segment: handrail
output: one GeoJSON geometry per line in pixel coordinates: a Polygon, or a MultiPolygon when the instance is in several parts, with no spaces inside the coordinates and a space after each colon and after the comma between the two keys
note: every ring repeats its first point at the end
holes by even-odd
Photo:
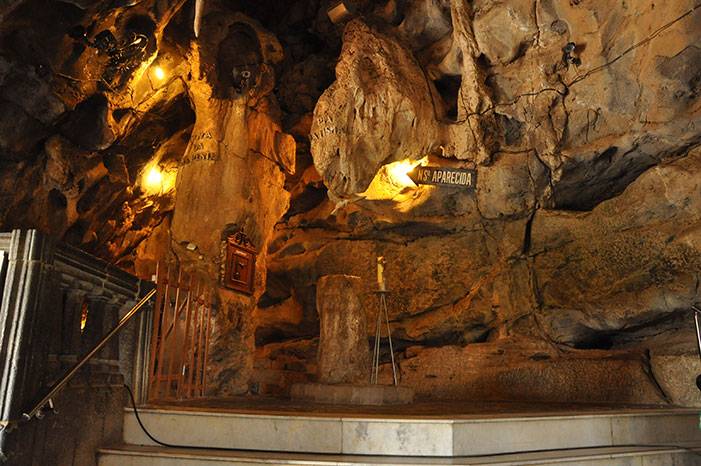
{"type": "Polygon", "coordinates": [[[23,413],[22,417],[26,422],[36,416],[40,418],[42,409],[48,404],[52,407],[52,399],[70,380],[80,369],[84,365],[107,344],[114,335],[117,334],[150,299],[156,292],[156,287],[150,291],[121,318],[118,324],[99,341],[95,347],[86,354],[52,386],[48,393],[27,413],[23,413]]]}

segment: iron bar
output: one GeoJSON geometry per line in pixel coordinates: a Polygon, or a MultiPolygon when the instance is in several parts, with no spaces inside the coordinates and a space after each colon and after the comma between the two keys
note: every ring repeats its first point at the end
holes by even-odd
{"type": "MultiPolygon", "coordinates": [[[[149,377],[156,378],[156,363],[158,351],[159,338],[159,334],[162,333],[162,315],[160,311],[163,299],[163,286],[161,278],[162,271],[159,263],[156,264],[156,281],[158,293],[156,299],[153,315],[153,325],[150,352],[149,377]]],[[[149,385],[147,398],[151,399],[155,398],[154,387],[153,381],[149,381],[150,387],[149,385]]]]}
{"type": "Polygon", "coordinates": [[[170,284],[171,268],[169,263],[166,267],[166,273],[164,283],[164,289],[162,303],[162,307],[158,311],[161,316],[161,329],[159,341],[159,350],[157,362],[157,369],[156,374],[154,377],[154,386],[155,394],[154,398],[158,398],[161,391],[161,382],[164,375],[164,359],[166,339],[165,330],[167,323],[168,312],[170,305],[170,284]]]}
{"type": "MultiPolygon", "coordinates": [[[[189,285],[186,291],[186,295],[184,303],[186,303],[186,316],[185,318],[186,322],[184,340],[186,342],[188,341],[191,327],[192,309],[191,300],[194,274],[190,274],[189,281],[189,285]]],[[[190,360],[186,346],[184,349],[185,354],[181,365],[180,378],[178,384],[178,390],[177,397],[181,398],[186,385],[185,379],[186,381],[185,371],[187,366],[188,374],[188,379],[193,366],[187,362],[190,360]]],[[[193,336],[194,334],[194,327],[193,330],[193,336]]]]}
{"type": "Polygon", "coordinates": [[[206,393],[206,386],[207,380],[206,380],[208,351],[211,333],[211,325],[210,327],[212,304],[212,290],[209,291],[209,296],[205,303],[207,307],[206,322],[205,337],[205,341],[202,360],[203,360],[202,366],[201,387],[201,391],[200,395],[205,397],[206,393]]]}
{"type": "MultiPolygon", "coordinates": [[[[176,358],[179,363],[178,353],[176,349],[178,345],[177,337],[180,318],[180,297],[182,285],[182,268],[178,268],[175,296],[175,302],[173,308],[172,334],[171,345],[172,349],[168,364],[168,376],[166,388],[166,397],[170,396],[174,374],[173,369],[177,367],[176,358]]],[[[177,386],[174,393],[177,398],[177,386]]],[[[176,375],[176,384],[179,379],[176,375]]]]}
{"type": "MultiPolygon", "coordinates": [[[[195,392],[196,396],[201,396],[201,379],[200,375],[203,371],[202,351],[201,350],[203,342],[204,322],[205,315],[204,310],[206,299],[201,299],[199,293],[197,297],[198,303],[197,332],[197,342],[196,346],[192,348],[193,352],[197,351],[196,358],[196,379],[195,392]]],[[[206,296],[206,292],[205,290],[201,296],[206,296]]]]}
{"type": "Polygon", "coordinates": [[[151,354],[153,359],[149,383],[150,401],[175,399],[179,400],[202,396],[205,391],[207,348],[209,342],[211,307],[211,294],[203,281],[193,274],[186,273],[176,265],[168,264],[168,275],[164,278],[159,276],[158,290],[161,306],[156,309],[153,323],[162,323],[157,337],[152,338],[151,354]]]}
{"type": "Polygon", "coordinates": [[[380,352],[381,328],[382,327],[381,316],[381,312],[378,312],[377,316],[375,332],[375,337],[373,355],[372,369],[371,374],[371,384],[376,384],[378,383],[380,352]]]}
{"type": "Polygon", "coordinates": [[[376,327],[372,361],[372,367],[370,381],[371,384],[379,384],[379,374],[381,343],[381,337],[383,321],[383,316],[386,325],[388,342],[392,366],[393,382],[396,387],[398,384],[398,379],[394,354],[388,310],[386,299],[387,292],[385,289],[374,292],[379,295],[380,301],[379,309],[377,313],[376,327]]]}
{"type": "Polygon", "coordinates": [[[189,360],[187,384],[187,396],[188,398],[192,396],[192,387],[195,382],[195,368],[196,364],[194,348],[195,337],[197,330],[197,319],[198,315],[197,298],[200,286],[200,282],[198,281],[192,284],[190,292],[190,303],[191,315],[190,319],[191,321],[190,325],[192,330],[192,334],[190,338],[189,355],[189,360]]]}
{"type": "Polygon", "coordinates": [[[390,328],[388,312],[385,294],[382,294],[381,297],[386,323],[391,359],[394,385],[397,386],[398,384],[394,354],[390,328]]]}

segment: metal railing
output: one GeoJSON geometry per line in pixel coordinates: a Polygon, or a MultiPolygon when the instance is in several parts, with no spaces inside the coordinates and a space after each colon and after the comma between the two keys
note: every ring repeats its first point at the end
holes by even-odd
{"type": "MultiPolygon", "coordinates": [[[[44,410],[48,406],[53,410],[53,399],[56,395],[76,374],[89,360],[102,350],[113,337],[128,324],[131,320],[141,309],[156,293],[155,288],[150,291],[122,317],[116,326],[110,331],[89,351],[70,369],[56,382],[52,386],[48,393],[27,412],[22,414],[22,421],[28,421],[35,417],[42,419],[44,410]]],[[[10,422],[8,428],[14,423],[10,422]]]]}
{"type": "Polygon", "coordinates": [[[154,308],[149,360],[148,383],[148,401],[159,402],[170,400],[181,400],[202,397],[206,393],[208,348],[211,332],[212,291],[202,278],[183,271],[179,266],[171,264],[159,264],[156,272],[157,294],[154,308]]]}

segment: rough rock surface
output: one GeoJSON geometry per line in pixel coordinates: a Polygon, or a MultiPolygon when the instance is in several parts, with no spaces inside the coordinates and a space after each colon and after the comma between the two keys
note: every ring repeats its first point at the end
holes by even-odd
{"type": "MultiPolygon", "coordinates": [[[[317,280],[331,274],[357,275],[371,289],[376,255],[386,256],[390,311],[402,381],[423,396],[441,398],[478,397],[698,404],[686,389],[695,351],[690,305],[700,301],[701,131],[701,7],[695,0],[616,2],[596,0],[355,1],[354,19],[334,26],[325,14],[332,0],[208,1],[200,40],[192,34],[191,2],[144,0],[137,2],[16,0],[0,3],[0,207],[0,228],[37,227],[148,277],[156,260],[170,256],[218,281],[221,240],[242,226],[259,250],[254,296],[219,292],[210,368],[212,392],[228,394],[246,391],[280,393],[315,374],[320,325],[317,304],[317,280]],[[477,169],[476,192],[393,182],[387,164],[427,158],[433,164],[477,169]],[[178,184],[148,188],[145,177],[154,165],[178,184]],[[363,191],[375,182],[388,184],[385,197],[364,197],[363,191]],[[165,80],[157,77],[156,65],[165,70],[165,80]]],[[[378,306],[369,296],[365,309],[378,306]]]]}
{"type": "Polygon", "coordinates": [[[317,281],[317,307],[319,312],[320,330],[317,373],[319,382],[323,384],[349,384],[367,382],[370,371],[370,358],[367,340],[367,320],[361,297],[363,293],[363,284],[359,277],[343,275],[326,275],[317,281]]]}
{"type": "MultiPolygon", "coordinates": [[[[701,188],[698,183],[701,133],[698,85],[701,68],[691,57],[698,53],[700,7],[693,2],[678,2],[663,11],[653,1],[627,5],[598,2],[479,1],[441,9],[441,2],[414,2],[397,16],[367,17],[348,24],[335,81],[316,105],[310,138],[313,160],[332,200],[303,207],[293,196],[290,215],[278,228],[270,249],[269,276],[275,281],[259,304],[262,313],[272,301],[293,300],[302,314],[289,338],[312,338],[318,331],[313,300],[317,277],[332,273],[357,273],[369,288],[374,281],[372,265],[376,255],[386,256],[392,322],[403,383],[415,388],[419,395],[443,398],[471,397],[697,404],[684,389],[692,379],[681,375],[695,351],[690,305],[699,301],[701,188]],[[447,189],[405,186],[384,199],[362,199],[377,167],[403,158],[417,160],[428,155],[432,164],[477,167],[478,180],[475,194],[447,189]],[[429,131],[417,135],[412,127],[404,133],[409,154],[390,145],[396,119],[408,114],[392,102],[403,101],[411,88],[411,115],[420,112],[429,131]],[[400,76],[394,80],[365,82],[357,71],[390,51],[399,65],[383,76],[400,76]],[[384,96],[386,112],[360,113],[346,90],[354,89],[353,96],[384,96]],[[433,111],[419,111],[425,98],[433,98],[433,111]],[[576,45],[567,57],[562,49],[569,41],[576,45]],[[384,127],[383,137],[362,137],[384,127]],[[427,90],[415,68],[425,71],[427,90]],[[429,3],[431,14],[417,15],[429,3]],[[451,98],[457,107],[451,119],[451,98]]],[[[284,348],[285,332],[263,324],[259,344],[284,348]]]]}
{"type": "Polygon", "coordinates": [[[193,69],[187,83],[196,118],[189,144],[180,163],[171,233],[174,253],[182,266],[209,277],[211,286],[218,290],[215,303],[217,309],[211,346],[212,361],[208,376],[214,394],[224,395],[247,393],[252,365],[253,348],[251,315],[257,298],[228,290],[218,284],[223,258],[222,251],[225,237],[240,230],[247,235],[255,249],[262,252],[257,259],[254,282],[259,296],[265,280],[265,251],[274,224],[284,213],[288,205],[288,192],[284,190],[284,172],[295,173],[295,143],[292,136],[281,131],[277,102],[272,92],[275,82],[271,67],[283,59],[282,49],[276,38],[249,17],[210,6],[203,22],[203,30],[190,56],[193,69]]]}
{"type": "Polygon", "coordinates": [[[663,391],[674,404],[684,406],[701,406],[701,398],[696,382],[696,378],[701,372],[701,362],[696,354],[686,355],[653,355],[651,358],[651,368],[663,391]]]}
{"type": "Polygon", "coordinates": [[[538,212],[532,221],[530,253],[534,259],[532,265],[539,290],[539,321],[556,340],[577,346],[586,346],[592,338],[600,338],[605,345],[608,331],[612,340],[620,339],[651,322],[684,312],[691,324],[690,305],[699,300],[698,277],[701,270],[700,244],[701,210],[701,152],[697,149],[684,158],[650,169],[617,198],[603,203],[589,213],[538,212]]]}
{"type": "MultiPolygon", "coordinates": [[[[624,193],[597,206],[590,212],[536,211],[532,218],[504,221],[463,213],[458,224],[425,217],[416,220],[425,204],[409,212],[413,220],[402,223],[394,221],[399,214],[384,210],[385,222],[371,222],[366,216],[374,215],[358,203],[345,219],[335,215],[297,232],[271,251],[270,275],[286,281],[299,298],[325,273],[358,273],[369,287],[374,278],[371,264],[378,253],[387,259],[387,283],[392,292],[389,303],[395,341],[400,351],[402,382],[416,389],[418,395],[447,398],[493,396],[497,398],[545,399],[556,392],[562,401],[675,402],[688,403],[689,398],[678,394],[679,385],[670,374],[681,374],[674,359],[695,352],[690,305],[700,299],[696,280],[701,271],[699,243],[701,150],[644,172],[624,193]],[[648,351],[676,352],[651,368],[648,351]],[[571,384],[579,370],[589,378],[574,388],[571,384]],[[416,348],[442,346],[448,354],[436,348],[420,352],[416,348]],[[663,381],[655,378],[655,374],[665,374],[663,381]]],[[[312,302],[302,297],[302,325],[307,327],[307,337],[314,335],[312,302]]],[[[457,191],[450,202],[431,205],[455,208],[457,191]]],[[[279,234],[286,238],[290,231],[281,228],[279,234]]],[[[318,218],[322,210],[308,213],[318,218]]]]}
{"type": "Polygon", "coordinates": [[[632,403],[657,404],[665,402],[665,394],[648,378],[645,360],[636,356],[593,352],[563,356],[551,356],[551,351],[535,343],[507,339],[481,344],[473,344],[462,347],[449,345],[438,348],[407,348],[405,358],[400,363],[403,385],[413,387],[419,396],[432,399],[509,400],[519,399],[544,402],[613,403],[632,403]]]}
{"type": "Polygon", "coordinates": [[[422,70],[410,53],[395,40],[372,31],[367,25],[358,21],[348,25],[344,34],[344,48],[336,70],[337,80],[321,97],[315,109],[310,139],[316,167],[322,175],[327,186],[336,194],[347,195],[364,191],[382,164],[413,157],[430,150],[436,135],[435,118],[431,100],[431,91],[422,70]]]}
{"type": "Polygon", "coordinates": [[[107,2],[47,2],[39,0],[3,2],[0,8],[0,102],[3,110],[0,120],[0,224],[4,230],[11,228],[38,228],[129,268],[133,267],[136,247],[173,211],[173,190],[146,190],[142,182],[145,168],[157,164],[165,170],[173,170],[184,150],[190,133],[193,116],[182,81],[177,78],[177,69],[168,67],[168,78],[154,83],[148,67],[158,58],[168,57],[177,65],[183,58],[173,43],[178,40],[173,30],[165,31],[165,27],[177,14],[178,4],[146,1],[132,7],[120,7],[107,2]],[[112,48],[97,38],[109,37],[112,48]]]}

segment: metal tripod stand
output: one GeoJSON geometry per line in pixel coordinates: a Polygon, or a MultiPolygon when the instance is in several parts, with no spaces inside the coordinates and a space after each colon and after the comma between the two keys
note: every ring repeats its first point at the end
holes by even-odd
{"type": "Polygon", "coordinates": [[[380,345],[383,316],[387,329],[387,336],[391,357],[394,386],[398,386],[397,374],[390,327],[387,307],[386,296],[389,292],[384,290],[374,291],[380,298],[380,306],[377,315],[372,367],[370,379],[370,384],[377,384],[378,380],[380,360],[380,345]]]}

